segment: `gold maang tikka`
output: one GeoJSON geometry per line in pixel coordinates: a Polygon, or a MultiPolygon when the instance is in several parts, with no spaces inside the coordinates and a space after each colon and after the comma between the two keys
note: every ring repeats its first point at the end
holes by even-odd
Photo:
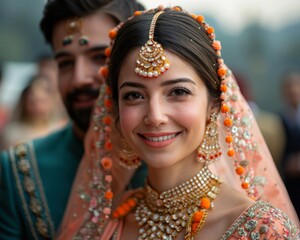
{"type": "Polygon", "coordinates": [[[164,11],[160,11],[154,15],[153,19],[152,19],[149,31],[149,38],[147,42],[144,46],[142,46],[139,52],[138,57],[136,61],[136,65],[135,72],[141,76],[148,78],[156,77],[163,73],[170,67],[170,63],[166,56],[165,56],[163,47],[158,42],[154,41],[154,35],[155,25],[158,18],[164,11]]]}
{"type": "Polygon", "coordinates": [[[74,18],[66,21],[66,30],[68,34],[63,40],[62,42],[63,46],[66,46],[72,43],[73,39],[73,34],[79,33],[81,35],[79,41],[79,45],[83,46],[88,44],[89,42],[88,36],[84,35],[81,33],[82,25],[82,19],[80,18],[74,18]]]}

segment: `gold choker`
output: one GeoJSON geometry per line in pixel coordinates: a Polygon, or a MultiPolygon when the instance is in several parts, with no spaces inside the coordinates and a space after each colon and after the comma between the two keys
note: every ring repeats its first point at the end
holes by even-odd
{"type": "Polygon", "coordinates": [[[203,227],[207,214],[208,210],[212,207],[210,203],[216,198],[219,191],[219,187],[221,183],[217,176],[213,175],[207,167],[203,167],[199,173],[191,179],[174,188],[159,194],[148,185],[146,185],[143,195],[143,197],[138,197],[137,206],[135,213],[135,218],[140,228],[139,231],[139,239],[162,239],[171,240],[176,239],[177,234],[186,228],[186,239],[192,239],[196,236],[198,231],[203,227]]]}

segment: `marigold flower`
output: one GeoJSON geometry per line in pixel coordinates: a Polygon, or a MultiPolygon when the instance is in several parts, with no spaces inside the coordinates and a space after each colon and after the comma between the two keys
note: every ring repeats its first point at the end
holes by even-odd
{"type": "Polygon", "coordinates": [[[214,41],[212,44],[213,49],[217,51],[220,51],[221,49],[221,42],[219,41],[214,41]]]}
{"type": "Polygon", "coordinates": [[[202,220],[204,213],[202,211],[198,211],[194,213],[193,217],[193,221],[194,223],[198,223],[202,220]]]}
{"type": "Polygon", "coordinates": [[[130,207],[135,207],[137,203],[135,199],[131,198],[130,197],[127,201],[127,203],[128,203],[130,207]]]}
{"type": "Polygon", "coordinates": [[[104,148],[108,151],[112,150],[112,143],[110,141],[106,141],[104,145],[104,148]]]}
{"type": "Polygon", "coordinates": [[[106,125],[111,125],[112,121],[112,120],[111,116],[107,116],[103,117],[102,121],[103,119],[103,123],[108,124],[106,125]]]}
{"type": "Polygon", "coordinates": [[[227,127],[230,127],[232,124],[232,120],[230,118],[226,118],[224,121],[224,125],[227,127]]]}
{"type": "Polygon", "coordinates": [[[214,28],[210,26],[210,27],[207,28],[206,31],[209,35],[210,34],[214,33],[214,28]]]}
{"type": "Polygon", "coordinates": [[[100,66],[99,73],[99,74],[105,78],[109,77],[108,76],[108,68],[104,66],[102,66],[101,68],[100,66]]]}
{"type": "Polygon", "coordinates": [[[198,23],[202,23],[204,21],[204,17],[201,15],[199,15],[199,17],[198,15],[196,19],[198,23]]]}
{"type": "Polygon", "coordinates": [[[223,84],[220,86],[220,91],[222,92],[226,92],[227,90],[227,86],[223,84]]]}
{"type": "Polygon", "coordinates": [[[181,11],[182,9],[180,7],[176,6],[172,8],[174,11],[181,11]]]}
{"type": "Polygon", "coordinates": [[[193,232],[194,234],[197,230],[199,225],[199,223],[193,223],[191,227],[192,234],[193,232]]]}
{"type": "Polygon", "coordinates": [[[112,40],[113,39],[116,37],[117,33],[116,29],[111,29],[109,32],[109,36],[112,40]]]}
{"type": "Polygon", "coordinates": [[[107,108],[111,108],[112,106],[112,101],[110,99],[106,99],[104,100],[104,104],[107,108]]]}
{"type": "Polygon", "coordinates": [[[111,48],[109,47],[104,50],[104,54],[106,57],[110,57],[111,53],[111,48]]]}
{"type": "Polygon", "coordinates": [[[240,166],[238,166],[235,171],[236,171],[237,175],[242,175],[245,171],[244,167],[240,166]]]}
{"type": "Polygon", "coordinates": [[[221,111],[222,113],[226,113],[229,112],[229,107],[227,105],[223,104],[221,107],[221,111]]]}
{"type": "Polygon", "coordinates": [[[226,74],[227,70],[224,68],[219,68],[217,72],[219,77],[224,77],[226,74]]]}
{"type": "Polygon", "coordinates": [[[209,209],[211,205],[211,203],[209,199],[205,197],[201,198],[200,208],[201,207],[202,208],[209,209]]]}
{"type": "Polygon", "coordinates": [[[249,183],[245,182],[244,181],[241,185],[243,189],[248,189],[249,187],[249,183]]]}
{"type": "Polygon", "coordinates": [[[101,160],[101,164],[104,169],[106,170],[110,170],[112,166],[112,159],[108,157],[103,157],[101,160]]]}
{"type": "Polygon", "coordinates": [[[232,136],[226,136],[225,142],[226,141],[227,143],[231,143],[233,140],[232,136]]]}
{"type": "Polygon", "coordinates": [[[233,157],[235,155],[235,151],[233,149],[229,149],[227,153],[227,154],[229,157],[233,157]]]}
{"type": "Polygon", "coordinates": [[[142,14],[142,12],[140,11],[135,11],[134,14],[134,16],[138,16],[142,14]]]}
{"type": "Polygon", "coordinates": [[[111,191],[107,191],[106,193],[105,191],[105,198],[108,199],[112,199],[113,197],[113,193],[111,191]]]}

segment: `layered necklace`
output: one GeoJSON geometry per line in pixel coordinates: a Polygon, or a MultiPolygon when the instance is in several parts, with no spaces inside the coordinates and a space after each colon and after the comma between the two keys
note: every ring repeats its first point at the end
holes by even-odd
{"type": "Polygon", "coordinates": [[[221,182],[218,177],[211,173],[208,167],[204,166],[194,177],[175,187],[159,194],[147,184],[146,185],[143,191],[138,192],[117,208],[115,212],[115,217],[123,217],[120,215],[125,215],[135,207],[135,219],[139,226],[139,240],[148,239],[155,239],[172,240],[176,239],[178,233],[185,229],[186,229],[185,239],[193,239],[204,225],[209,209],[211,209],[213,205],[213,201],[217,196],[221,182]],[[131,206],[129,210],[128,206],[131,206]]]}

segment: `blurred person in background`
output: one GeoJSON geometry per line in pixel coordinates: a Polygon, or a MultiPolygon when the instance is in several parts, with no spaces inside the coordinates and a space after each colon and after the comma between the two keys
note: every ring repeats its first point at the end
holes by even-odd
{"type": "Polygon", "coordinates": [[[30,80],[28,85],[24,89],[21,94],[16,107],[12,116],[9,123],[5,128],[3,134],[3,143],[6,148],[14,145],[22,141],[28,141],[35,138],[44,136],[53,131],[63,126],[64,122],[57,122],[54,117],[54,113],[56,108],[55,102],[52,100],[52,96],[50,90],[50,85],[48,80],[45,76],[39,75],[34,75],[30,80]]]}
{"type": "MultiPolygon", "coordinates": [[[[98,72],[100,67],[104,64],[105,58],[104,50],[109,46],[110,40],[107,32],[131,15],[142,6],[133,0],[53,0],[46,3],[40,26],[47,42],[51,45],[58,67],[58,86],[59,92],[71,120],[69,124],[60,130],[42,138],[16,145],[0,155],[1,178],[0,183],[0,240],[25,239],[53,239],[62,220],[76,172],[84,152],[84,145],[83,140],[89,125],[92,111],[103,81],[98,72]]],[[[139,173],[140,167],[132,180],[138,186],[143,184],[145,176],[139,173]]],[[[122,182],[122,187],[129,183],[134,171],[130,177],[124,179],[123,174],[129,175],[123,169],[118,176],[122,182]]],[[[102,180],[99,184],[106,184],[102,180]]]]}
{"type": "Polygon", "coordinates": [[[300,184],[300,71],[291,71],[283,75],[282,91],[285,102],[285,106],[281,114],[282,121],[284,126],[286,142],[282,161],[282,165],[285,183],[290,196],[293,203],[297,212],[298,216],[300,216],[300,192],[299,188],[300,184]]]}
{"type": "Polygon", "coordinates": [[[242,93],[252,110],[255,116],[258,125],[266,142],[267,145],[275,163],[280,173],[281,171],[281,164],[280,162],[283,154],[285,141],[285,137],[284,128],[280,118],[277,114],[271,112],[261,108],[254,99],[253,93],[250,85],[248,81],[243,74],[235,71],[235,77],[242,93]]]}

